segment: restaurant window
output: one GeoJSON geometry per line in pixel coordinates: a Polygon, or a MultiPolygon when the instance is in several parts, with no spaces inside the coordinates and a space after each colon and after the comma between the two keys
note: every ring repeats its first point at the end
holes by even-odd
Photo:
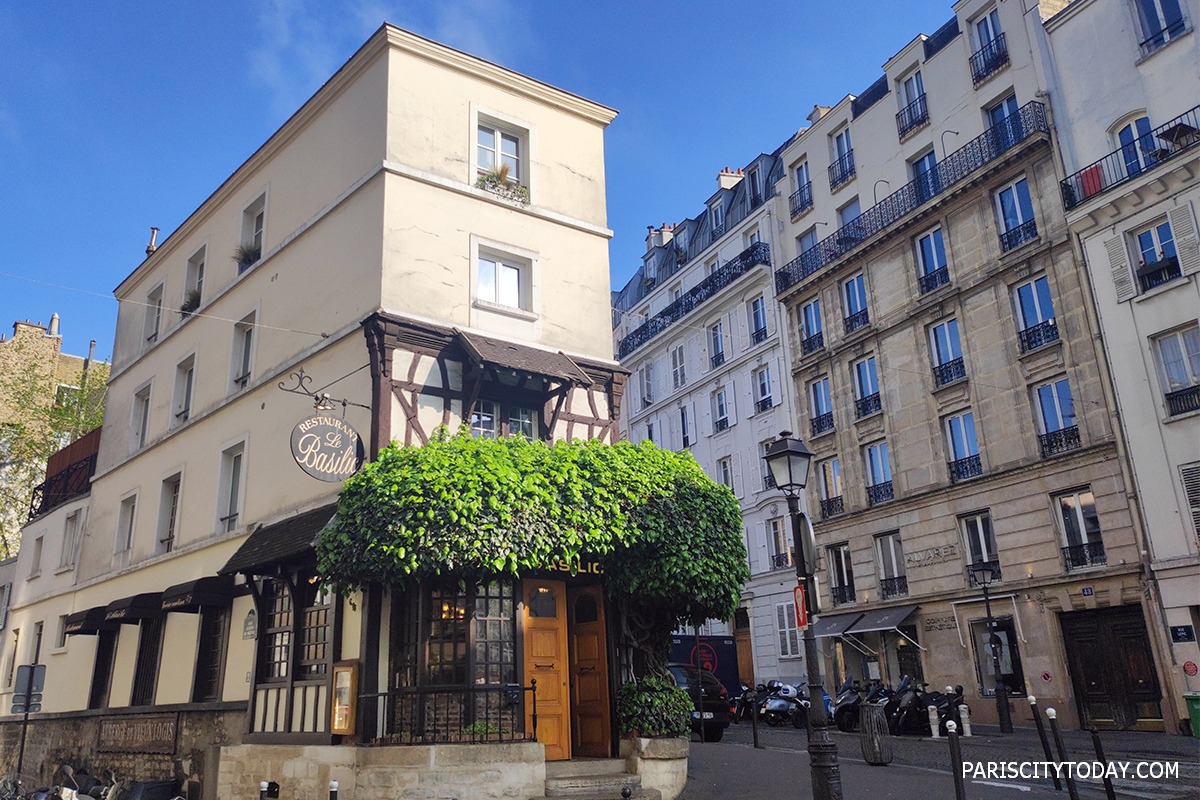
{"type": "Polygon", "coordinates": [[[285,681],[289,675],[291,654],[293,601],[291,594],[283,580],[268,580],[264,584],[261,606],[265,609],[261,641],[259,680],[263,682],[285,681]]]}
{"type": "Polygon", "coordinates": [[[334,593],[317,577],[312,577],[297,582],[297,593],[301,608],[300,629],[300,639],[297,663],[297,679],[302,680],[321,676],[328,673],[330,662],[331,637],[334,593]]]}
{"type": "Polygon", "coordinates": [[[138,648],[136,658],[133,685],[130,702],[131,706],[151,705],[154,703],[159,666],[161,657],[165,624],[165,616],[143,618],[139,624],[138,648]]]}
{"type": "Polygon", "coordinates": [[[192,696],[193,702],[210,702],[222,700],[222,675],[224,668],[230,617],[230,608],[226,606],[206,606],[201,608],[198,638],[197,661],[192,696]]]}

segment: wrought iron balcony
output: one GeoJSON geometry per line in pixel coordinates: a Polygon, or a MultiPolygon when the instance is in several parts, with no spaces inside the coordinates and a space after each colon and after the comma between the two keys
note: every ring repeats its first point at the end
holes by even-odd
{"type": "Polygon", "coordinates": [[[1177,256],[1172,256],[1140,266],[1136,273],[1142,292],[1146,292],[1171,281],[1183,277],[1177,256]]]}
{"type": "Polygon", "coordinates": [[[1094,542],[1065,547],[1061,548],[1067,572],[1077,569],[1085,568],[1091,566],[1098,566],[1107,564],[1107,558],[1102,542],[1094,542]]]}
{"type": "Polygon", "coordinates": [[[933,367],[933,376],[936,387],[941,387],[965,377],[965,367],[963,358],[961,357],[933,367]]]}
{"type": "Polygon", "coordinates": [[[894,498],[893,484],[891,480],[866,487],[869,505],[874,505],[895,499],[894,498]]]}
{"type": "Polygon", "coordinates": [[[1200,383],[1187,388],[1168,393],[1166,397],[1169,415],[1174,416],[1200,410],[1200,383]]]}
{"type": "Polygon", "coordinates": [[[881,411],[882,410],[880,393],[876,392],[872,394],[856,400],[856,418],[862,418],[881,411]]]}
{"type": "Polygon", "coordinates": [[[822,519],[827,519],[844,513],[844,504],[843,497],[840,495],[831,498],[820,500],[820,510],[822,519]]]}
{"type": "Polygon", "coordinates": [[[835,190],[848,181],[856,174],[853,153],[852,149],[831,164],[828,169],[830,187],[831,191],[835,190]]]}
{"type": "Polygon", "coordinates": [[[1005,33],[1001,33],[971,56],[969,60],[973,82],[977,86],[1009,63],[1009,55],[1006,45],[1005,33]]]}
{"type": "Polygon", "coordinates": [[[811,436],[817,436],[834,428],[834,421],[832,412],[830,411],[810,419],[811,436]]]}
{"type": "Polygon", "coordinates": [[[720,366],[725,362],[726,358],[724,351],[720,351],[710,356],[710,362],[712,369],[720,366]]]}
{"type": "Polygon", "coordinates": [[[698,307],[756,266],[761,265],[770,265],[770,251],[766,242],[757,242],[716,270],[700,283],[622,339],[618,346],[617,359],[624,358],[665,330],[673,323],[698,307]]]}
{"type": "Polygon", "coordinates": [[[971,569],[971,568],[979,564],[986,564],[992,568],[993,580],[997,581],[1002,579],[1000,564],[998,560],[988,560],[984,561],[974,561],[966,567],[968,586],[973,588],[979,586],[971,569]]]}
{"type": "Polygon", "coordinates": [[[764,200],[763,194],[754,194],[749,196],[749,210],[753,210],[762,204],[764,200]]]}
{"type": "Polygon", "coordinates": [[[768,396],[769,397],[762,398],[756,401],[755,406],[756,412],[764,412],[771,409],[774,406],[772,397],[768,396]]]}
{"type": "Polygon", "coordinates": [[[801,344],[802,354],[807,355],[824,348],[823,330],[802,340],[801,344]]]}
{"type": "Polygon", "coordinates": [[[710,231],[709,242],[710,244],[720,238],[726,232],[727,228],[726,223],[721,223],[723,224],[713,226],[710,231]]]}
{"type": "Polygon", "coordinates": [[[943,285],[949,283],[948,267],[942,267],[919,277],[919,287],[921,294],[926,294],[943,285]]]}
{"type": "Polygon", "coordinates": [[[948,463],[950,477],[952,482],[956,482],[978,476],[982,474],[982,468],[980,456],[976,454],[964,458],[955,460],[948,463]]]}
{"type": "Polygon", "coordinates": [[[881,598],[885,600],[895,597],[908,596],[908,588],[906,575],[897,577],[881,579],[879,583],[881,598]]]}
{"type": "Polygon", "coordinates": [[[776,489],[777,488],[774,476],[768,470],[763,478],[763,489],[764,491],[776,489]]]}
{"type": "Polygon", "coordinates": [[[1024,329],[1018,332],[1019,345],[1022,353],[1028,352],[1059,339],[1059,332],[1055,319],[1051,318],[1035,325],[1024,329]]]}
{"type": "Polygon", "coordinates": [[[1187,17],[1182,17],[1140,43],[1140,52],[1143,57],[1147,56],[1167,43],[1174,40],[1189,30],[1187,17]]]}
{"type": "Polygon", "coordinates": [[[830,589],[832,602],[836,606],[845,605],[854,603],[856,598],[853,583],[842,586],[831,586],[830,589]]]}
{"type": "Polygon", "coordinates": [[[783,569],[791,566],[791,557],[790,552],[773,554],[771,557],[771,566],[773,570],[783,569]]]}
{"type": "Polygon", "coordinates": [[[728,417],[723,417],[717,419],[714,424],[715,432],[720,432],[728,429],[730,423],[728,417]]]}
{"type": "Polygon", "coordinates": [[[1061,186],[1065,209],[1069,211],[1082,203],[1127,181],[1131,180],[1200,145],[1200,104],[1181,115],[1153,129],[1147,134],[1096,161],[1062,181],[1061,186]]]}
{"type": "Polygon", "coordinates": [[[995,130],[988,130],[951,154],[931,170],[918,177],[786,264],[776,272],[776,293],[781,293],[842,257],[863,242],[878,234],[928,201],[952,188],[982,167],[996,160],[1006,151],[1038,134],[1049,134],[1044,104],[1030,102],[1011,115],[1003,126],[1004,134],[999,136],[995,130]]]}
{"type": "Polygon", "coordinates": [[[29,521],[67,501],[90,491],[91,479],[95,471],[97,455],[93,454],[66,467],[35,487],[31,497],[28,516],[29,521]]]}
{"type": "Polygon", "coordinates": [[[801,186],[798,190],[789,197],[789,201],[790,215],[793,220],[800,216],[805,212],[813,207],[812,185],[810,181],[801,186]]]}
{"type": "Polygon", "coordinates": [[[1037,238],[1037,231],[1036,220],[1032,219],[1002,233],[1000,237],[1001,250],[1006,252],[1037,238]]]}
{"type": "Polygon", "coordinates": [[[1081,440],[1078,426],[1068,426],[1055,431],[1039,435],[1039,441],[1042,457],[1045,458],[1081,447],[1081,440]]]}
{"type": "Polygon", "coordinates": [[[766,340],[768,332],[766,326],[755,329],[751,334],[751,340],[753,344],[759,344],[766,340]]]}
{"type": "Polygon", "coordinates": [[[926,101],[926,96],[923,92],[896,115],[898,134],[901,140],[909,133],[928,123],[929,117],[926,101]]]}
{"type": "Polygon", "coordinates": [[[866,308],[862,310],[844,318],[845,333],[849,334],[869,324],[869,312],[866,308]]]}

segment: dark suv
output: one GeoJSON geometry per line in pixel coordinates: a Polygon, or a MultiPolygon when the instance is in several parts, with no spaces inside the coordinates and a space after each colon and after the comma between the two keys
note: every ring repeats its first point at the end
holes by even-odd
{"type": "MultiPolygon", "coordinates": [[[[719,680],[711,671],[699,667],[701,703],[701,711],[692,711],[692,731],[702,732],[704,741],[716,742],[721,740],[724,730],[729,724],[729,700],[728,693],[719,680]]],[[[689,664],[671,663],[668,668],[677,685],[686,692],[695,704],[697,667],[689,664]]]]}

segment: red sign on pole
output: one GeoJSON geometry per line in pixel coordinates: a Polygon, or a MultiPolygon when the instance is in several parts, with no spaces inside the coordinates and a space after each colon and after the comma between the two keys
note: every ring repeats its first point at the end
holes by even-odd
{"type": "Polygon", "coordinates": [[[794,589],[794,599],[798,629],[804,629],[809,624],[807,614],[805,595],[805,588],[803,583],[794,589]]]}

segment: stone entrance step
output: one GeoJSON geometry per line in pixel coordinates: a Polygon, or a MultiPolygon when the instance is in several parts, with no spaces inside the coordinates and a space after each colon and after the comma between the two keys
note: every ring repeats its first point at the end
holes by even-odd
{"type": "Polygon", "coordinates": [[[642,789],[640,776],[627,774],[625,770],[625,761],[621,759],[579,759],[570,761],[547,762],[545,798],[566,798],[570,800],[621,800],[624,787],[631,788],[633,800],[661,800],[661,794],[657,789],[642,789]]]}

